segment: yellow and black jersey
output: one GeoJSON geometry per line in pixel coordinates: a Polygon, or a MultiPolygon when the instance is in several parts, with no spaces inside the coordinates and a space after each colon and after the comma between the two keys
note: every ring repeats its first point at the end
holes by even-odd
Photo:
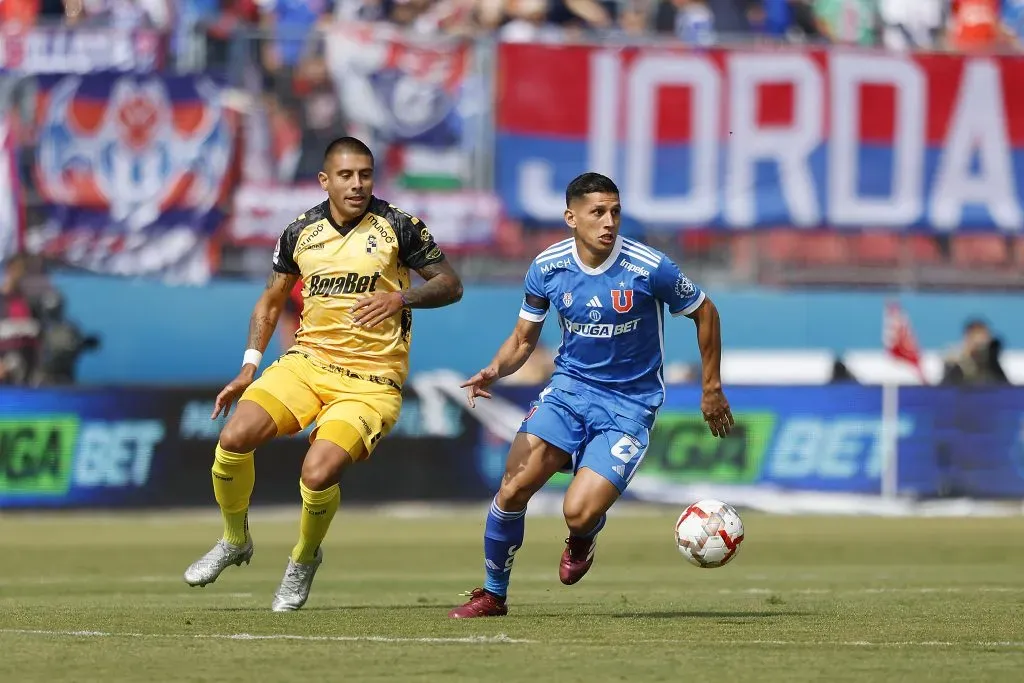
{"type": "Polygon", "coordinates": [[[344,225],[334,222],[327,200],[303,214],[285,229],[274,252],[273,269],[278,272],[300,276],[303,281],[303,307],[294,350],[301,351],[328,364],[377,379],[382,378],[401,386],[407,376],[412,314],[408,308],[370,330],[353,325],[350,308],[357,300],[373,293],[405,290],[410,287],[410,271],[443,261],[445,256],[421,221],[380,199],[372,197],[367,211],[361,218],[344,225]]]}

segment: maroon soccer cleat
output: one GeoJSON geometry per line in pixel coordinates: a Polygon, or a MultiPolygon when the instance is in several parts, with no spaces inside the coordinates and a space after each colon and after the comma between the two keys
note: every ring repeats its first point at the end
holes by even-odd
{"type": "Polygon", "coordinates": [[[505,599],[492,595],[481,588],[476,588],[470,594],[470,600],[465,604],[450,611],[448,617],[453,618],[465,618],[488,617],[505,616],[508,612],[505,599]]]}
{"type": "Polygon", "coordinates": [[[592,565],[596,546],[596,538],[569,537],[566,541],[566,547],[563,553],[559,567],[559,577],[561,582],[566,585],[571,585],[582,579],[592,565]]]}

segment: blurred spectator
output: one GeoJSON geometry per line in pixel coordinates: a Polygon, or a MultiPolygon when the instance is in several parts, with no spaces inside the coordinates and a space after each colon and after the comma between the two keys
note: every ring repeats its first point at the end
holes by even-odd
{"type": "Polygon", "coordinates": [[[942,384],[966,385],[1007,384],[1008,380],[999,360],[1002,344],[1001,340],[993,336],[989,327],[985,322],[975,319],[967,322],[961,347],[949,354],[945,360],[942,384]]]}
{"type": "Polygon", "coordinates": [[[934,49],[941,45],[945,26],[948,20],[946,0],[881,0],[879,4],[879,13],[882,35],[882,45],[888,49],[901,51],[934,49]]]}
{"type": "Polygon", "coordinates": [[[150,28],[167,31],[171,26],[172,12],[176,4],[176,0],[64,0],[65,16],[68,23],[92,26],[100,26],[131,30],[150,28]]]}
{"type": "Polygon", "coordinates": [[[689,45],[709,46],[716,42],[716,30],[715,19],[710,8],[705,0],[664,0],[659,6],[656,21],[656,28],[661,32],[675,35],[681,41],[689,45]]]}
{"type": "Polygon", "coordinates": [[[15,255],[8,260],[0,287],[0,384],[24,385],[29,383],[37,363],[40,326],[33,304],[25,287],[25,283],[28,270],[28,259],[23,255],[15,255]]]}
{"type": "MultiPolygon", "coordinates": [[[[498,31],[500,39],[507,42],[557,42],[563,38],[563,29],[548,22],[548,0],[509,0],[504,5],[505,10],[503,17],[506,21],[498,31]]],[[[489,16],[486,21],[494,21],[489,16]]],[[[491,9],[498,4],[493,2],[491,9]]]]}
{"type": "Polygon", "coordinates": [[[826,22],[820,18],[813,5],[813,0],[785,0],[789,20],[789,24],[785,32],[788,39],[799,42],[804,41],[812,43],[827,42],[831,41],[831,32],[826,22]]]}
{"type": "Polygon", "coordinates": [[[60,23],[65,17],[65,0],[0,0],[0,24],[5,27],[30,26],[37,24],[51,25],[60,23]]]}
{"type": "Polygon", "coordinates": [[[743,42],[752,38],[752,25],[762,25],[764,18],[764,11],[761,0],[662,0],[657,9],[655,27],[659,32],[672,34],[688,45],[710,45],[716,42],[743,42]]]}
{"type": "Polygon", "coordinates": [[[335,84],[328,70],[324,52],[325,40],[316,40],[317,46],[301,63],[294,73],[292,84],[295,97],[285,103],[291,118],[297,125],[300,132],[297,163],[294,173],[294,179],[303,182],[313,182],[323,165],[323,151],[332,140],[348,132],[349,124],[345,116],[341,101],[335,89],[335,84]]]}
{"type": "Polygon", "coordinates": [[[877,27],[879,19],[876,0],[814,0],[813,10],[818,20],[817,27],[832,43],[868,46],[876,44],[877,27]]]}
{"type": "Polygon", "coordinates": [[[172,47],[175,59],[179,65],[189,70],[225,71],[231,64],[232,57],[239,58],[245,54],[255,57],[254,51],[250,49],[251,37],[243,29],[254,29],[259,21],[258,0],[176,0],[175,7],[172,47]],[[237,52],[232,54],[233,47],[237,52]]]}
{"type": "Polygon", "coordinates": [[[947,41],[949,46],[955,50],[971,52],[978,51],[994,51],[1017,48],[1018,41],[1012,30],[1003,23],[1001,8],[1002,0],[951,0],[951,22],[947,41]]]}
{"type": "Polygon", "coordinates": [[[99,347],[99,337],[84,335],[78,326],[64,317],[64,297],[56,290],[50,290],[42,298],[40,305],[40,319],[42,331],[37,370],[31,382],[35,385],[69,385],[75,383],[77,363],[82,353],[99,347]]]}
{"type": "Polygon", "coordinates": [[[330,17],[334,9],[332,0],[258,0],[262,11],[262,26],[270,33],[271,39],[265,42],[263,53],[263,64],[271,75],[287,82],[287,76],[302,60],[310,43],[308,39],[311,32],[318,23],[330,17]]]}

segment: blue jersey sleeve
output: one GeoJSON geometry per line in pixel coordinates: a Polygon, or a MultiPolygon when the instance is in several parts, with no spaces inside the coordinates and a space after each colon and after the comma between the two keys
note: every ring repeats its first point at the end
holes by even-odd
{"type": "Polygon", "coordinates": [[[545,319],[550,303],[544,289],[542,275],[536,261],[530,265],[525,278],[525,294],[519,317],[532,322],[541,322],[545,319]]]}
{"type": "Polygon", "coordinates": [[[655,296],[668,305],[670,313],[674,316],[691,314],[702,304],[706,297],[705,293],[683,273],[671,259],[664,257],[653,274],[653,287],[655,296]]]}

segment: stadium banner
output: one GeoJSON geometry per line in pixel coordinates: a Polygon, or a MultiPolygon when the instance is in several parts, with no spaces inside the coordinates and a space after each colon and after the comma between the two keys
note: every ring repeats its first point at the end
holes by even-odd
{"type": "Polygon", "coordinates": [[[774,225],[854,227],[881,226],[907,229],[1020,231],[1024,215],[1024,57],[911,54],[855,49],[782,49],[692,50],[668,47],[503,44],[498,48],[496,186],[512,218],[545,223],[560,223],[565,185],[577,174],[590,169],[616,178],[623,193],[624,213],[654,230],[693,226],[739,229],[774,225]]]}
{"type": "MultiPolygon", "coordinates": [[[[93,508],[215,506],[209,478],[216,441],[225,419],[210,420],[218,387],[170,389],[121,388],[85,389],[0,389],[0,509],[45,508],[93,508]]],[[[354,502],[485,499],[487,492],[471,463],[480,428],[460,410],[434,394],[422,395],[407,388],[401,418],[388,437],[381,442],[370,461],[345,473],[346,500],[354,502]]],[[[292,437],[274,440],[259,449],[253,505],[297,503],[300,464],[308,446],[308,431],[292,437]]]]}
{"type": "Polygon", "coordinates": [[[63,73],[88,73],[100,71],[150,71],[159,68],[163,60],[163,40],[157,31],[144,29],[128,30],[120,28],[96,26],[37,26],[22,28],[13,23],[0,28],[0,73],[7,72],[24,74],[63,73]]]}
{"type": "Polygon", "coordinates": [[[210,276],[208,240],[225,216],[221,208],[230,185],[236,118],[222,106],[220,86],[208,76],[106,73],[43,75],[35,77],[37,87],[35,129],[37,140],[31,184],[43,203],[44,222],[30,232],[28,248],[93,272],[121,275],[154,275],[173,282],[202,283],[210,276]]]}
{"type": "MultiPolygon", "coordinates": [[[[699,414],[700,389],[694,385],[671,385],[643,462],[626,495],[632,499],[680,505],[704,497],[719,497],[741,505],[784,512],[811,511],[879,512],[884,430],[880,388],[855,385],[763,387],[734,387],[728,391],[737,425],[729,439],[712,438],[699,414]],[[859,497],[859,508],[836,502],[859,497]]],[[[218,387],[194,388],[0,389],[0,508],[178,507],[214,505],[210,483],[211,457],[224,419],[209,420],[218,387]]],[[[497,386],[493,401],[479,401],[471,411],[452,371],[415,374],[406,388],[400,420],[369,461],[345,472],[345,500],[358,503],[486,501],[499,486],[510,441],[541,387],[497,386]]],[[[901,387],[898,420],[898,491],[906,499],[1024,499],[1024,388],[963,389],[936,387],[901,387]]],[[[308,446],[308,432],[273,441],[258,449],[254,505],[296,503],[301,460],[308,446]]],[[[569,474],[558,474],[545,489],[556,496],[569,484],[569,474]]]]}
{"type": "Polygon", "coordinates": [[[0,117],[0,262],[21,249],[24,237],[24,224],[17,173],[16,156],[13,137],[6,117],[0,117]]]}
{"type": "MultiPolygon", "coordinates": [[[[736,424],[730,437],[719,440],[710,434],[699,412],[701,393],[697,385],[670,385],[665,405],[661,410],[644,460],[627,493],[632,497],[659,502],[681,503],[726,490],[731,500],[754,500],[766,491],[878,496],[881,490],[884,430],[881,388],[856,385],[734,387],[727,390],[736,424]]],[[[912,498],[953,497],[999,499],[1024,497],[1024,388],[966,389],[932,387],[906,387],[899,390],[899,418],[893,426],[897,440],[899,494],[912,498]]],[[[500,480],[506,451],[515,428],[510,415],[503,425],[501,418],[485,419],[477,460],[482,478],[495,488],[500,480]]],[[[497,399],[518,407],[521,418],[541,388],[499,387],[497,399]]],[[[551,484],[565,487],[567,476],[551,484]]]]}
{"type": "MultiPolygon", "coordinates": [[[[420,191],[403,188],[376,188],[375,193],[406,212],[417,217],[429,227],[436,241],[448,251],[455,252],[488,246],[494,243],[502,216],[501,202],[494,193],[470,190],[420,191]]],[[[286,227],[300,215],[326,199],[326,193],[317,183],[292,185],[255,183],[242,183],[235,189],[226,238],[237,244],[263,245],[272,248],[286,227]]]]}
{"type": "Polygon", "coordinates": [[[471,169],[473,131],[489,108],[482,104],[483,89],[473,77],[475,67],[473,42],[460,39],[421,38],[392,26],[377,23],[337,22],[325,29],[326,62],[346,120],[355,126],[356,134],[373,143],[371,148],[389,147],[387,162],[396,167],[398,180],[405,186],[426,189],[451,189],[464,186],[468,182],[471,169]]]}

